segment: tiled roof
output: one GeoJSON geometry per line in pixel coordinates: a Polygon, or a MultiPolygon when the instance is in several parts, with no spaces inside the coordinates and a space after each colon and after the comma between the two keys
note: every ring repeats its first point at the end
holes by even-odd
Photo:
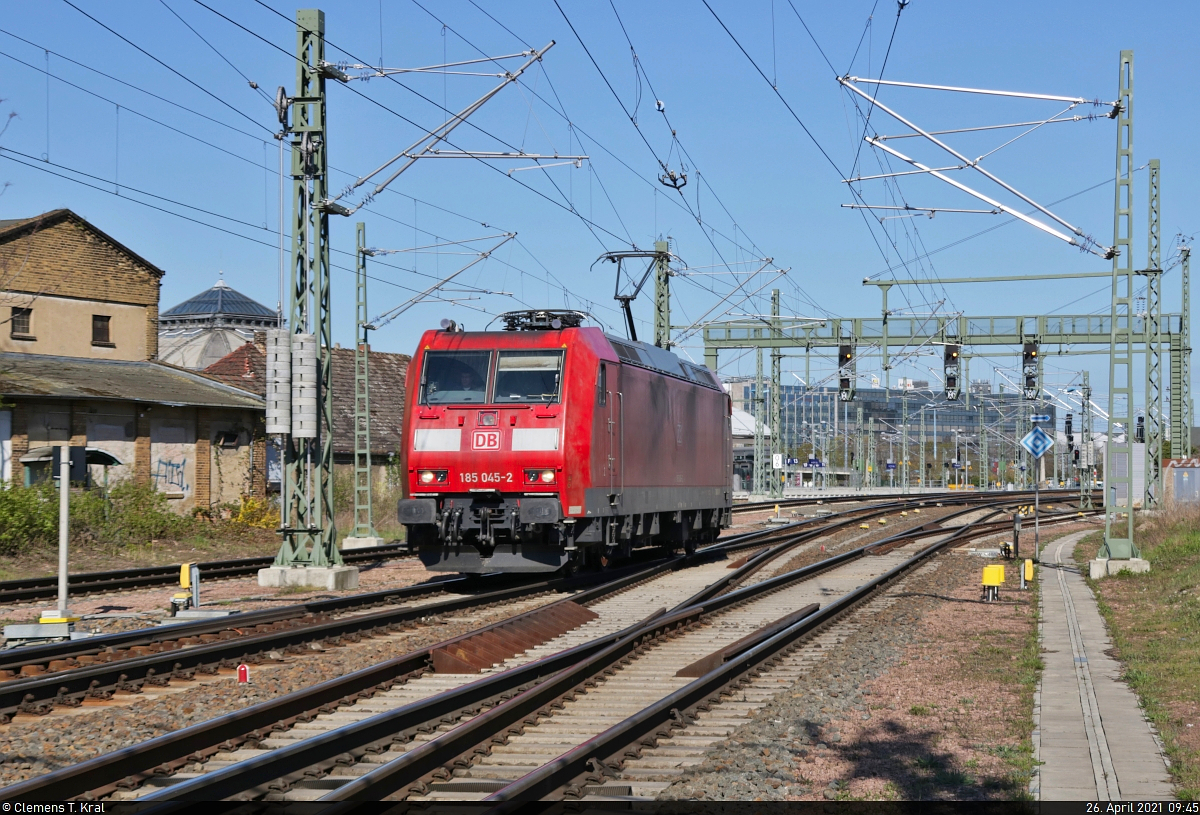
{"type": "Polygon", "coordinates": [[[261,318],[274,320],[277,316],[275,311],[231,288],[221,280],[215,286],[178,304],[160,313],[160,319],[175,317],[216,315],[261,318]]]}
{"type": "Polygon", "coordinates": [[[248,342],[228,354],[220,360],[204,369],[205,374],[234,386],[265,397],[265,354],[257,345],[248,342]]]}
{"type": "Polygon", "coordinates": [[[82,399],[126,400],[166,405],[242,408],[264,410],[264,403],[261,398],[187,370],[155,361],[116,361],[16,353],[0,353],[0,395],[13,396],[82,399]]]}
{"type": "MultiPolygon", "coordinates": [[[[398,454],[402,451],[402,425],[404,416],[406,376],[410,355],[371,351],[369,358],[369,398],[371,422],[371,449],[373,454],[394,452],[398,454]]],[[[333,348],[333,397],[334,453],[351,455],[354,451],[355,350],[351,348],[333,348]]]]}
{"type": "MultiPolygon", "coordinates": [[[[371,431],[371,454],[399,453],[401,449],[402,428],[405,399],[405,381],[410,355],[371,351],[369,359],[371,431]]],[[[355,351],[351,348],[334,348],[332,352],[333,366],[333,398],[334,452],[338,454],[352,454],[354,450],[355,351]]],[[[247,343],[206,369],[204,373],[236,387],[265,396],[265,353],[257,344],[247,343]]]]}

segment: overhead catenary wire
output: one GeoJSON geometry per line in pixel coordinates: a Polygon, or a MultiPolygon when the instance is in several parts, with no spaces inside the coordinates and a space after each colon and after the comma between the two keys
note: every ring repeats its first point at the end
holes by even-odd
{"type": "MultiPolygon", "coordinates": [[[[551,178],[550,182],[568,203],[560,203],[539,190],[523,182],[483,159],[474,158],[485,167],[502,175],[549,202],[574,215],[591,228],[598,229],[619,241],[623,239],[607,229],[591,221],[578,212],[551,178]]],[[[424,132],[428,130],[407,117],[373,98],[361,93],[351,86],[345,85],[347,89],[424,132]]],[[[198,0],[194,1],[220,16],[263,42],[295,59],[296,56],[223,14],[212,9],[198,0]]],[[[404,84],[391,75],[386,75],[386,79],[447,113],[453,113],[437,102],[404,84]]],[[[473,122],[467,121],[466,125],[514,150],[518,149],[503,139],[481,128],[473,122]]],[[[353,59],[361,61],[360,57],[330,41],[326,38],[325,43],[353,59]]],[[[257,4],[292,24],[288,17],[260,0],[254,0],[257,4]]],[[[448,139],[442,139],[445,143],[456,149],[462,149],[448,139]]]]}
{"type": "Polygon", "coordinates": [[[275,101],[256,83],[252,80],[202,35],[164,0],[158,0],[164,7],[191,31],[223,61],[239,75],[248,85],[251,89],[255,90],[264,101],[273,106],[275,101]]]}
{"type": "Polygon", "coordinates": [[[65,3],[144,55],[230,110],[249,121],[269,134],[273,131],[236,107],[166,63],[77,6],[69,0],[61,0],[65,3]]]}
{"type": "MultiPolygon", "coordinates": [[[[619,95],[562,7],[558,0],[554,0],[556,7],[593,65],[646,146],[665,174],[670,172],[667,162],[660,157],[639,125],[635,113],[631,112],[619,95]]],[[[714,251],[728,267],[728,262],[704,229],[704,224],[683,195],[682,190],[676,187],[683,205],[691,216],[701,228],[702,232],[709,241],[714,251]]],[[[618,12],[610,0],[610,4],[612,8],[632,53],[635,55],[635,71],[639,72],[639,77],[645,75],[645,71],[636,60],[636,51],[618,12]]],[[[674,130],[667,122],[671,131],[673,144],[678,142],[674,130]]],[[[666,120],[665,108],[659,106],[659,110],[666,120]]],[[[654,94],[647,75],[647,83],[654,94]]]]}
{"type": "MultiPolygon", "coordinates": [[[[549,74],[542,65],[542,72],[546,79],[548,86],[558,104],[557,108],[534,89],[522,84],[534,97],[545,104],[557,115],[567,122],[572,131],[585,137],[594,145],[654,191],[656,196],[663,194],[659,186],[641,174],[594,136],[585,130],[567,114],[566,109],[549,74]]],[[[527,41],[472,0],[467,0],[479,11],[524,46],[531,47],[527,41]]],[[[479,53],[484,54],[483,50],[435,15],[419,2],[412,0],[416,6],[424,11],[446,29],[452,32],[479,53]]],[[[705,227],[735,246],[740,246],[735,239],[714,228],[711,224],[706,222],[705,227]]],[[[667,197],[666,200],[683,211],[687,211],[687,207],[676,198],[667,197]]],[[[598,182],[603,184],[592,163],[592,170],[598,182]]],[[[733,217],[719,200],[723,209],[732,221],[733,217]]],[[[754,248],[760,254],[764,254],[761,249],[754,248]]],[[[709,183],[709,189],[716,195],[709,183]]]]}
{"type": "MultiPolygon", "coordinates": [[[[177,134],[202,144],[240,161],[252,164],[257,168],[261,166],[256,162],[195,135],[111,99],[4,52],[0,52],[4,56],[47,76],[47,81],[52,78],[82,92],[132,113],[177,134]]],[[[264,145],[270,144],[251,133],[232,126],[133,84],[112,76],[55,51],[55,55],[73,64],[170,105],[181,110],[230,129],[238,134],[247,136],[264,145]]],[[[450,215],[486,226],[486,222],[410,195],[392,191],[401,196],[450,215]]],[[[180,202],[176,202],[143,190],[136,190],[141,194],[149,195],[225,219],[229,217],[180,202]]],[[[492,258],[498,262],[511,267],[521,275],[529,275],[528,271],[512,265],[498,258],[492,258]]],[[[32,47],[41,47],[10,32],[3,32],[32,47]]],[[[372,208],[374,215],[406,225],[402,222],[372,208]]],[[[544,270],[544,267],[526,246],[525,250],[544,270]]],[[[351,177],[352,175],[333,166],[331,169],[351,177]]],[[[416,270],[406,270],[422,276],[431,276],[416,270]]],[[[232,219],[241,224],[255,226],[239,219],[232,219]]],[[[423,230],[434,237],[441,239],[441,235],[423,230]]],[[[71,172],[79,172],[63,165],[58,165],[71,172]]],[[[264,168],[269,173],[278,174],[274,169],[264,168]]]]}

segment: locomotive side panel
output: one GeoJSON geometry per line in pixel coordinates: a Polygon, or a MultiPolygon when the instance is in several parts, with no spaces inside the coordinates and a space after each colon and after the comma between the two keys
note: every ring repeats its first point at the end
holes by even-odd
{"type": "Polygon", "coordinates": [[[609,458],[603,454],[611,440],[613,466],[610,471],[603,462],[593,463],[593,473],[602,479],[586,492],[587,515],[600,516],[721,508],[729,505],[729,489],[723,447],[727,423],[726,394],[633,365],[608,365],[613,417],[610,432],[607,412],[597,413],[592,436],[597,458],[609,458]]]}

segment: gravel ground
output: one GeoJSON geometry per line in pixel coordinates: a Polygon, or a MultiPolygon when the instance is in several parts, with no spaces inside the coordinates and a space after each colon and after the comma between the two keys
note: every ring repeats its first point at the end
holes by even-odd
{"type": "MultiPolygon", "coordinates": [[[[201,608],[252,610],[406,586],[432,579],[441,579],[443,575],[426,571],[418,559],[406,557],[389,559],[360,565],[359,588],[351,591],[299,590],[295,588],[267,588],[259,586],[255,577],[210,581],[201,585],[201,608]]],[[[75,630],[111,633],[154,625],[167,616],[166,609],[172,595],[181,590],[177,587],[165,586],[142,590],[86,596],[70,600],[71,610],[84,617],[75,630]]],[[[51,600],[38,603],[0,606],[0,624],[36,622],[41,610],[54,605],[51,600]]]]}
{"type": "Polygon", "coordinates": [[[166,689],[149,689],[143,694],[120,694],[109,704],[69,709],[43,717],[18,716],[13,723],[0,727],[0,785],[7,785],[64,767],[332,679],[511,616],[515,612],[556,600],[558,595],[548,595],[476,616],[470,620],[432,621],[414,630],[329,649],[325,652],[283,659],[280,663],[251,666],[252,685],[237,685],[232,674],[191,682],[174,682],[166,689]]]}
{"type": "MultiPolygon", "coordinates": [[[[1032,763],[1027,741],[1031,726],[1032,682],[1039,664],[1035,652],[1022,651],[1036,623],[1033,612],[1034,592],[1019,592],[1016,568],[1007,568],[1008,583],[999,604],[980,604],[979,576],[987,560],[951,551],[895,586],[895,602],[866,616],[863,627],[828,652],[801,683],[782,692],[659,797],[666,799],[737,800],[980,800],[1022,797],[1032,763]]],[[[1059,526],[1055,536],[1074,530],[1059,526]]]]}

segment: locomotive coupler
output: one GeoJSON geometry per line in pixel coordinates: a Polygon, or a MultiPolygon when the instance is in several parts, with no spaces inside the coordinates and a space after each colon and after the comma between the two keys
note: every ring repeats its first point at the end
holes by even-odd
{"type": "Polygon", "coordinates": [[[514,506],[509,509],[509,527],[511,530],[512,538],[516,541],[522,541],[521,531],[522,527],[519,519],[520,511],[519,506],[514,506]]]}

